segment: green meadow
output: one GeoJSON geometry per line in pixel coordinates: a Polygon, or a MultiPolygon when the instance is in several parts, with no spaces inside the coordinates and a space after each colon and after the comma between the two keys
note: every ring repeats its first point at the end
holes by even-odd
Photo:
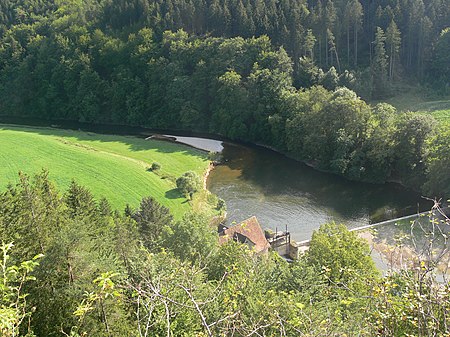
{"type": "Polygon", "coordinates": [[[141,139],[136,137],[98,134],[88,132],[48,128],[28,127],[0,124],[0,187],[2,191],[10,183],[18,182],[18,171],[31,175],[45,169],[49,171],[50,178],[61,188],[66,189],[73,179],[90,189],[96,198],[106,197],[114,208],[122,210],[128,202],[134,208],[144,196],[152,196],[162,204],[169,208],[175,217],[179,218],[196,204],[190,202],[176,190],[175,179],[185,172],[191,170],[201,175],[205,172],[209,164],[206,153],[186,146],[162,141],[141,139]],[[153,173],[149,168],[153,162],[161,163],[161,169],[153,173]]]}
{"type": "Polygon", "coordinates": [[[424,102],[416,106],[412,111],[418,111],[423,113],[430,114],[444,127],[449,128],[450,126],[450,100],[442,100],[438,101],[434,101],[424,102]]]}
{"type": "MultiPolygon", "coordinates": [[[[450,128],[450,97],[442,97],[438,100],[429,100],[424,93],[424,89],[417,86],[411,86],[405,88],[398,94],[386,99],[386,102],[396,107],[400,111],[412,111],[432,115],[443,127],[450,128]]],[[[379,103],[375,101],[372,104],[379,103]]]]}

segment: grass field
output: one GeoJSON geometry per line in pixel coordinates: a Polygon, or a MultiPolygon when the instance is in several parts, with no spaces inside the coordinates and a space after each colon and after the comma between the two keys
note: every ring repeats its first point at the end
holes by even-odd
{"type": "Polygon", "coordinates": [[[426,112],[429,113],[439,122],[444,126],[445,126],[448,128],[450,128],[450,109],[446,110],[438,110],[430,112],[426,112]]]}
{"type": "Polygon", "coordinates": [[[446,127],[450,127],[450,100],[440,100],[436,101],[427,101],[420,103],[416,105],[409,110],[416,111],[432,115],[436,120],[446,127]]]}
{"type": "Polygon", "coordinates": [[[162,204],[171,209],[172,214],[177,218],[193,207],[205,207],[206,202],[189,202],[177,191],[174,180],[185,172],[191,170],[203,175],[209,164],[205,153],[182,145],[156,140],[146,140],[134,137],[96,134],[87,132],[49,128],[27,127],[0,124],[0,190],[4,189],[9,182],[17,182],[19,170],[30,175],[48,168],[50,178],[62,189],[66,189],[72,179],[89,188],[97,198],[106,197],[114,208],[122,210],[127,203],[136,208],[143,196],[152,196],[162,204]],[[147,170],[154,161],[162,164],[158,174],[147,170]]]}
{"type": "MultiPolygon", "coordinates": [[[[386,102],[394,106],[400,111],[411,111],[424,113],[432,115],[436,120],[446,127],[450,127],[450,97],[444,97],[437,100],[426,97],[425,90],[417,86],[407,86],[397,94],[387,99],[386,102]]],[[[372,103],[378,103],[377,101],[372,103]]]]}

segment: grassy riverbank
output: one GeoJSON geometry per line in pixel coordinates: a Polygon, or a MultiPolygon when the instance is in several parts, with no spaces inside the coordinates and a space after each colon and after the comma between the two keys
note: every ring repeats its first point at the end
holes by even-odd
{"type": "Polygon", "coordinates": [[[175,179],[185,172],[191,170],[201,175],[205,173],[209,164],[206,154],[201,151],[185,146],[162,141],[141,139],[135,137],[97,134],[88,132],[47,128],[28,127],[0,124],[0,188],[5,188],[7,183],[18,181],[18,171],[32,174],[48,168],[52,180],[61,188],[67,188],[72,179],[89,188],[97,198],[106,197],[115,209],[123,209],[127,202],[136,207],[143,196],[152,196],[159,202],[169,208],[176,218],[180,218],[185,212],[191,209],[212,211],[203,192],[198,194],[191,203],[176,190],[175,179]],[[154,161],[162,165],[157,174],[148,170],[154,161]]]}

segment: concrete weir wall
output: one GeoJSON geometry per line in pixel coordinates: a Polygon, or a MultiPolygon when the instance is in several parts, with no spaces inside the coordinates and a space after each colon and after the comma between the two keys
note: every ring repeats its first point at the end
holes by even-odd
{"type": "MultiPolygon", "coordinates": [[[[414,220],[423,217],[427,216],[432,219],[436,219],[443,220],[445,216],[436,210],[433,210],[420,213],[379,222],[362,226],[355,228],[349,230],[352,231],[362,231],[382,226],[391,225],[403,220],[414,220]]],[[[289,245],[289,257],[293,259],[298,259],[300,255],[309,250],[310,240],[298,241],[300,242],[291,241],[289,245]]],[[[450,206],[440,210],[445,214],[450,214],[450,206]]]]}

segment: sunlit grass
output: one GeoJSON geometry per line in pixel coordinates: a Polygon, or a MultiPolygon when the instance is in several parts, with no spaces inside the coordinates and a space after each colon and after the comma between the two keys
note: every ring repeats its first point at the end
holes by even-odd
{"type": "Polygon", "coordinates": [[[429,113],[439,122],[447,127],[450,127],[450,109],[446,110],[438,110],[430,112],[429,113]]]}
{"type": "MultiPolygon", "coordinates": [[[[433,100],[426,97],[424,90],[416,86],[406,86],[397,94],[386,99],[386,102],[396,107],[398,111],[412,111],[432,115],[443,127],[450,127],[450,97],[444,97],[437,100],[433,100]]],[[[371,102],[375,104],[379,102],[371,102]]]]}
{"type": "Polygon", "coordinates": [[[51,179],[62,189],[67,188],[72,179],[89,188],[97,198],[106,197],[111,203],[113,207],[122,210],[127,203],[136,207],[143,196],[152,196],[162,204],[170,208],[175,217],[179,218],[187,211],[191,209],[190,203],[176,189],[174,180],[189,169],[202,175],[208,167],[208,161],[205,153],[182,145],[153,140],[146,140],[134,137],[97,134],[79,131],[5,125],[0,124],[0,186],[3,190],[9,182],[17,182],[19,170],[31,175],[45,169],[49,170],[51,179]],[[157,174],[148,170],[153,162],[161,163],[161,168],[157,174]]]}

